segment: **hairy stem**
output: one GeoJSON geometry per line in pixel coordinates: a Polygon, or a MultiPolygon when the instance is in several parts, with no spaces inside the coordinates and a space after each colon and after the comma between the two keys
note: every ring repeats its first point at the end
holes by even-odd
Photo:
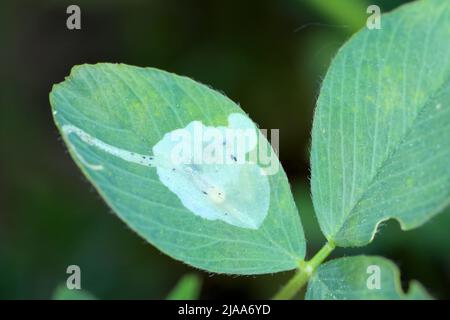
{"type": "Polygon", "coordinates": [[[335,247],[334,243],[332,241],[328,241],[317,253],[311,260],[306,263],[309,266],[313,269],[313,273],[317,268],[330,254],[334,249],[335,247]]]}
{"type": "Polygon", "coordinates": [[[293,298],[297,293],[308,281],[311,276],[314,272],[319,266],[329,255],[333,250],[335,246],[333,242],[329,241],[323,246],[311,260],[305,262],[303,261],[300,262],[299,267],[296,273],[280,290],[272,299],[279,300],[285,300],[293,298]]]}
{"type": "Polygon", "coordinates": [[[273,298],[275,300],[285,300],[290,299],[307,283],[309,279],[309,275],[304,268],[299,268],[296,273],[277,293],[273,298]]]}

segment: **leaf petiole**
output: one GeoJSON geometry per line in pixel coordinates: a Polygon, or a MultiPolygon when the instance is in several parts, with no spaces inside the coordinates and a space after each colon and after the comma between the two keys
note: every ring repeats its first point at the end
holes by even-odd
{"type": "Polygon", "coordinates": [[[335,246],[332,241],[328,241],[316,254],[311,260],[307,261],[300,261],[298,270],[294,276],[280,289],[278,293],[274,295],[273,300],[284,300],[291,299],[308,281],[311,276],[322,262],[328,257],[330,253],[334,250],[335,246]]]}

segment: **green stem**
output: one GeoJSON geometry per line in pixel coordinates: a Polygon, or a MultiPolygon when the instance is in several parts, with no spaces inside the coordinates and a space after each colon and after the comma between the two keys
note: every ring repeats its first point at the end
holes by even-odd
{"type": "Polygon", "coordinates": [[[303,270],[305,269],[299,268],[295,275],[285,284],[273,298],[275,300],[287,300],[292,298],[307,282],[309,278],[309,277],[308,273],[303,270]]]}
{"type": "Polygon", "coordinates": [[[279,300],[284,300],[291,299],[308,281],[311,276],[322,262],[328,257],[335,247],[334,243],[331,240],[322,247],[312,259],[306,262],[302,260],[299,265],[299,268],[296,273],[280,290],[272,299],[279,300]]]}
{"type": "Polygon", "coordinates": [[[320,264],[327,258],[334,249],[335,247],[334,243],[332,241],[328,241],[311,260],[306,263],[315,271],[320,264]]]}

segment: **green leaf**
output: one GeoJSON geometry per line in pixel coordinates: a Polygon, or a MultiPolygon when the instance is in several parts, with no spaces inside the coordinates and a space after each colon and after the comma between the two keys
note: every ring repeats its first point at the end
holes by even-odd
{"type": "MultiPolygon", "coordinates": [[[[149,242],[170,256],[196,267],[214,272],[241,274],[259,274],[294,269],[305,254],[305,242],[302,227],[286,176],[281,166],[276,174],[263,176],[257,164],[244,164],[240,167],[230,166],[217,167],[198,166],[191,169],[169,170],[167,149],[171,142],[168,138],[175,129],[190,129],[196,124],[202,127],[255,126],[236,104],[223,95],[190,79],[151,68],[143,68],[119,64],[103,64],[75,66],[69,77],[53,88],[50,97],[55,122],[74,160],[107,203],[127,225],[149,242]],[[233,211],[228,216],[226,211],[217,219],[218,210],[228,207],[233,211]],[[221,196],[218,186],[223,185],[227,193],[225,200],[221,196]],[[204,184],[208,186],[207,197],[199,191],[204,184]]],[[[258,141],[258,147],[268,146],[267,139],[258,141]]]]}
{"type": "Polygon", "coordinates": [[[167,297],[167,300],[197,300],[200,294],[201,284],[201,278],[196,274],[188,274],[183,276],[176,285],[174,289],[171,291],[167,297]]]}
{"type": "Polygon", "coordinates": [[[421,285],[417,281],[412,281],[408,292],[404,293],[401,286],[399,271],[395,264],[385,258],[374,256],[355,256],[332,260],[320,266],[311,278],[307,288],[306,299],[313,300],[385,300],[412,299],[416,300],[431,299],[431,297],[421,285]]]}
{"type": "Polygon", "coordinates": [[[76,289],[71,290],[67,288],[65,284],[60,284],[62,285],[58,286],[53,295],[53,300],[96,300],[96,297],[94,296],[89,292],[85,290],[79,289],[80,290],[76,289]]]}
{"type": "Polygon", "coordinates": [[[313,123],[311,160],[312,166],[312,191],[314,207],[322,230],[326,237],[340,246],[362,246],[372,241],[379,223],[390,218],[398,219],[403,230],[419,227],[450,203],[450,41],[450,5],[449,1],[427,0],[405,5],[391,13],[382,16],[382,30],[362,30],[343,46],[333,61],[324,81],[318,101],[313,123]]]}

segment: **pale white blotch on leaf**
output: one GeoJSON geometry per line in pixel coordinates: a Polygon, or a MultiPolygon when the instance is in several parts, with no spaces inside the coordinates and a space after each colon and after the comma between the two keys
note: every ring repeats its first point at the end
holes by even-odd
{"type": "Polygon", "coordinates": [[[174,137],[199,137],[198,131],[202,131],[200,145],[198,139],[193,139],[188,143],[190,152],[183,152],[176,162],[182,163],[175,164],[171,159],[172,167],[157,165],[157,172],[161,182],[177,195],[183,205],[195,214],[205,219],[212,220],[220,220],[238,227],[253,229],[258,229],[267,215],[270,202],[270,187],[267,175],[263,174],[260,166],[256,163],[246,160],[246,155],[257,147],[257,130],[252,121],[242,114],[233,113],[228,118],[228,127],[212,127],[204,126],[200,121],[193,121],[184,128],[167,133],[153,148],[155,159],[161,159],[173,153],[180,144],[174,137]],[[218,144],[217,139],[212,142],[208,138],[216,135],[208,133],[215,132],[224,139],[218,144]],[[216,156],[208,154],[208,150],[214,150],[216,156]]]}

